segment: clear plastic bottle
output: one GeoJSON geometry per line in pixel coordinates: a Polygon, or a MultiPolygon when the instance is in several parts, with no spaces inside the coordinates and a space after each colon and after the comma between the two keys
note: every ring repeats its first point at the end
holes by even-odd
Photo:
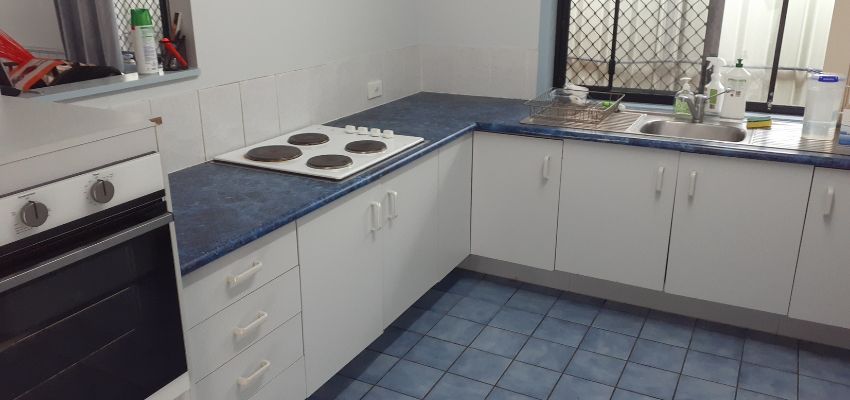
{"type": "Polygon", "coordinates": [[[807,81],[806,105],[803,122],[803,136],[808,138],[823,139],[833,139],[846,83],[846,79],[842,75],[823,73],[821,74],[811,74],[807,81]]]}
{"type": "Polygon", "coordinates": [[[724,99],[724,95],[720,94],[725,91],[725,88],[721,81],[722,79],[721,68],[727,65],[725,59],[718,57],[707,57],[707,61],[710,63],[712,70],[710,81],[705,88],[705,93],[709,98],[706,105],[705,114],[708,115],[718,115],[723,106],[724,99]]]}
{"type": "Polygon", "coordinates": [[[680,81],[683,87],[675,94],[674,107],[674,115],[678,118],[685,119],[689,119],[692,115],[688,106],[685,100],[681,99],[681,97],[688,97],[693,101],[694,97],[694,93],[690,85],[691,78],[687,77],[680,78],[680,81]]]}

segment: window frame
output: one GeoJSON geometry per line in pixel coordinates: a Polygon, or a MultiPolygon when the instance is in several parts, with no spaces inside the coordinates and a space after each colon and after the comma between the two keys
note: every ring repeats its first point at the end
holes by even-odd
{"type": "MultiPolygon", "coordinates": [[[[782,0],[782,4],[768,91],[768,97],[766,102],[747,102],[746,110],[750,112],[760,112],[802,116],[805,110],[804,106],[777,105],[773,103],[774,95],[779,68],[779,64],[785,28],[787,13],[790,0],[782,0]]],[[[572,0],[558,0],[557,4],[554,60],[553,87],[563,87],[566,81],[568,54],[570,19],[572,0]]],[[[615,2],[614,23],[612,32],[611,55],[608,66],[608,86],[588,86],[589,90],[600,92],[611,92],[613,88],[613,78],[616,68],[616,58],[618,26],[621,0],[609,0],[615,2]]],[[[616,92],[625,94],[624,101],[657,104],[673,104],[675,94],[653,93],[638,89],[630,90],[623,90],[618,88],[616,92]]],[[[698,87],[700,93],[704,90],[706,73],[708,65],[706,58],[712,54],[702,54],[703,64],[701,70],[700,82],[698,87]]]]}

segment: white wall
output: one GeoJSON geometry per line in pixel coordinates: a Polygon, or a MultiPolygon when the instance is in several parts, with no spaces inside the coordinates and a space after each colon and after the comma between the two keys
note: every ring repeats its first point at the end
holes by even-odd
{"type": "Polygon", "coordinates": [[[334,1],[294,0],[172,0],[172,9],[191,12],[191,30],[194,34],[194,54],[203,74],[197,79],[143,90],[84,100],[76,104],[146,113],[163,117],[163,125],[157,129],[158,141],[167,171],[174,171],[202,162],[222,153],[314,123],[322,123],[421,91],[420,61],[415,0],[356,0],[334,1]],[[366,100],[367,81],[383,79],[384,96],[373,100],[366,100]]]}
{"type": "Polygon", "coordinates": [[[60,57],[65,52],[58,26],[58,22],[55,11],[54,0],[0,0],[0,28],[6,32],[22,45],[33,53],[43,54],[47,52],[53,52],[55,57],[60,57]]]}

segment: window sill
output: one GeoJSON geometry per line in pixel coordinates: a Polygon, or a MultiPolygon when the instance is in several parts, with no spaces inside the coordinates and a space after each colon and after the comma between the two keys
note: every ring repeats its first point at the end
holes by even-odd
{"type": "Polygon", "coordinates": [[[54,102],[62,102],[81,99],[89,97],[111,94],[157,86],[172,82],[197,78],[201,72],[196,67],[181,71],[164,72],[154,75],[139,75],[134,73],[74,83],[46,88],[42,88],[23,94],[19,97],[54,102]]]}

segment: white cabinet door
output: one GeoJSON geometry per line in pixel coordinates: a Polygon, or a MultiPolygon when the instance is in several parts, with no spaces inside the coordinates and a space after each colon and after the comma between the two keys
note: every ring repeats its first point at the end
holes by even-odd
{"type": "Polygon", "coordinates": [[[663,290],[679,154],[671,151],[590,142],[566,141],[564,146],[559,215],[556,269],[563,271],[656,290],[663,290]]]}
{"type": "Polygon", "coordinates": [[[382,223],[380,203],[383,193],[379,184],[375,184],[349,195],[298,221],[298,243],[301,272],[305,360],[308,394],[315,390],[380,335],[382,328],[382,307],[381,272],[382,251],[379,231],[374,230],[382,223]]]}
{"type": "Polygon", "coordinates": [[[690,154],[682,154],[680,159],[665,290],[670,293],[779,314],[787,314],[813,171],[813,167],[809,166],[744,159],[690,154]]]}
{"type": "Polygon", "coordinates": [[[383,207],[385,216],[384,229],[380,232],[383,249],[383,326],[387,326],[441,278],[441,269],[438,265],[437,248],[437,203],[438,163],[437,154],[432,154],[390,175],[383,183],[383,207]]]}
{"type": "Polygon", "coordinates": [[[789,317],[820,323],[850,328],[850,310],[847,306],[850,302],[850,171],[816,168],[814,177],[811,194],[789,312],[789,317]]]}
{"type": "Polygon", "coordinates": [[[554,270],[555,249],[559,190],[563,141],[481,132],[475,132],[474,144],[471,249],[473,254],[548,270],[554,270]]]}
{"type": "Polygon", "coordinates": [[[468,135],[441,149],[439,153],[438,221],[439,237],[438,264],[442,271],[443,277],[470,255],[470,227],[473,139],[473,135],[468,135]]]}

